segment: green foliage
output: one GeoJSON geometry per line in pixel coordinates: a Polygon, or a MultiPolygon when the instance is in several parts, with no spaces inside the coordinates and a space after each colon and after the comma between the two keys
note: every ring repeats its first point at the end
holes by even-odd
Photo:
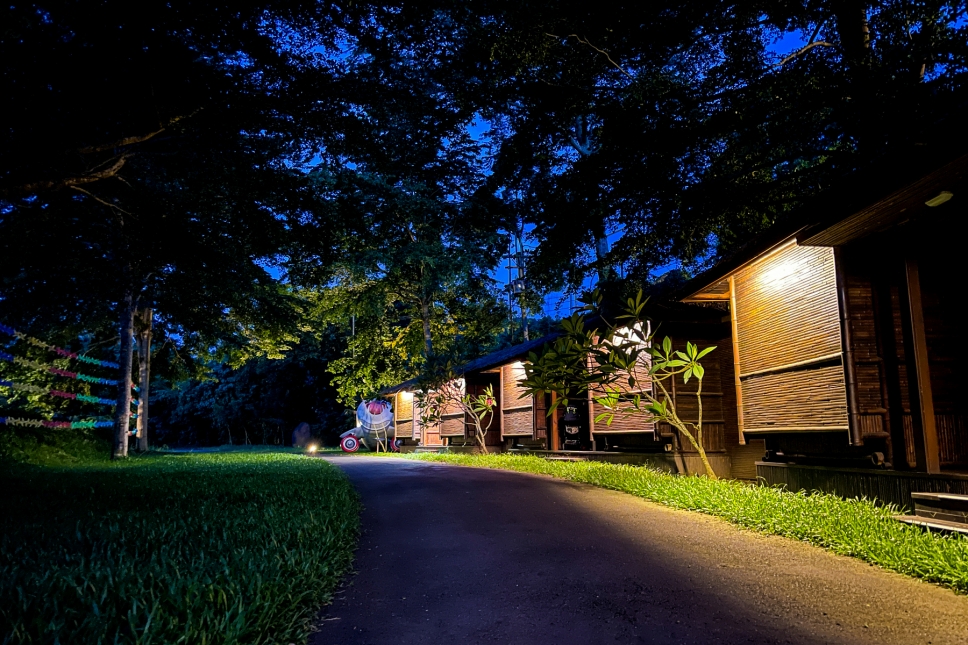
{"type": "Polygon", "coordinates": [[[0,467],[8,467],[14,464],[26,464],[38,466],[67,466],[81,464],[89,464],[108,461],[111,453],[111,439],[112,429],[84,429],[3,427],[0,431],[0,467]]]}
{"type": "Polygon", "coordinates": [[[304,643],[320,605],[328,602],[337,583],[350,564],[358,530],[358,499],[345,477],[325,461],[294,455],[263,453],[145,456],[123,465],[89,465],[66,469],[21,468],[2,475],[3,496],[0,505],[0,631],[13,643],[243,643],[304,643]]]}
{"type": "Polygon", "coordinates": [[[641,467],[593,462],[560,462],[529,456],[420,454],[407,457],[470,466],[503,469],[547,475],[624,492],[675,508],[700,512],[722,518],[736,525],[762,533],[783,536],[817,545],[842,555],[852,556],[888,569],[968,593],[968,537],[957,535],[941,535],[893,520],[898,508],[877,505],[866,499],[844,499],[824,493],[793,493],[777,488],[751,485],[736,481],[672,475],[641,467]]]}
{"type": "Polygon", "coordinates": [[[338,443],[338,435],[352,427],[352,419],[338,400],[330,372],[333,359],[339,356],[344,338],[335,327],[325,326],[316,333],[304,332],[297,337],[297,343],[280,358],[255,357],[236,367],[225,364],[214,364],[206,378],[185,380],[169,384],[159,379],[153,387],[151,429],[152,442],[176,445],[216,445],[222,443],[243,443],[288,445],[292,430],[301,422],[309,423],[316,438],[331,445],[338,443]]]}
{"type": "Polygon", "coordinates": [[[562,334],[539,353],[531,352],[525,367],[526,377],[520,385],[535,398],[549,391],[557,395],[548,412],[549,416],[561,405],[567,406],[569,398],[590,394],[605,410],[594,419],[610,425],[616,415],[642,417],[645,422],[670,424],[697,450],[708,477],[717,478],[702,446],[702,381],[705,371],[699,360],[716,348],[701,349],[687,341],[686,352],[674,351],[669,336],[657,344],[645,314],[647,300],[641,291],[624,303],[622,311],[612,323],[606,317],[602,294],[597,290],[582,298],[583,309],[562,322],[562,334]],[[692,377],[697,380],[698,418],[695,422],[681,419],[666,383],[681,375],[686,384],[692,377]],[[602,329],[590,327],[593,322],[602,325],[602,329]]]}
{"type": "Polygon", "coordinates": [[[426,370],[417,380],[415,404],[420,409],[420,421],[423,426],[440,424],[444,415],[460,412],[465,420],[469,419],[474,427],[474,438],[480,452],[486,452],[486,434],[493,423],[495,416],[493,412],[496,404],[493,388],[489,383],[481,394],[473,395],[466,393],[466,382],[462,375],[456,372],[453,365],[449,362],[434,369],[426,370]]]}

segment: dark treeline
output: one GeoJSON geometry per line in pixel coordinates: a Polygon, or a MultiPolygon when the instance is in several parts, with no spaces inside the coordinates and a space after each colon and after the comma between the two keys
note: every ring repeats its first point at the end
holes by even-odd
{"type": "MultiPolygon", "coordinates": [[[[507,318],[493,275],[513,231],[524,232],[536,250],[528,259],[528,305],[537,313],[542,292],[578,288],[591,274],[612,281],[619,264],[630,282],[648,282],[656,268],[678,260],[687,274],[709,264],[779,220],[842,173],[918,137],[939,118],[957,111],[968,57],[966,2],[757,2],[627,3],[602,8],[578,2],[254,3],[50,1],[2,8],[0,83],[8,115],[0,146],[0,320],[61,345],[96,344],[116,355],[138,310],[154,309],[153,373],[158,378],[160,431],[181,441],[217,442],[304,420],[328,428],[342,406],[418,372],[427,356],[466,359],[498,344],[507,318]]],[[[0,391],[1,395],[23,408],[24,395],[0,391]]]]}

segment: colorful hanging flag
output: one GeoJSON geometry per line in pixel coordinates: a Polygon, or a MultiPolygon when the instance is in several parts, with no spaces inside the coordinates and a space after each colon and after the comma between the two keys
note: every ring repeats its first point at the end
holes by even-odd
{"type": "Polygon", "coordinates": [[[66,358],[73,359],[85,363],[110,368],[119,369],[120,365],[117,362],[105,361],[78,354],[44,342],[38,339],[19,332],[8,326],[0,323],[0,331],[17,339],[22,340],[34,346],[48,350],[66,358]]]}

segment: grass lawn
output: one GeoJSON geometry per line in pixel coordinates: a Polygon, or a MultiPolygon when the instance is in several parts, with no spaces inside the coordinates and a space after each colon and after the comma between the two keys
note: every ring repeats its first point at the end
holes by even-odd
{"type": "Polygon", "coordinates": [[[40,462],[61,464],[44,466],[4,463],[0,482],[0,643],[113,643],[165,644],[182,643],[276,643],[305,642],[312,620],[350,566],[358,532],[359,500],[344,475],[324,461],[288,453],[251,451],[202,454],[156,454],[116,463],[87,459],[65,466],[62,457],[46,455],[40,462]]]}
{"type": "Polygon", "coordinates": [[[729,480],[712,481],[704,478],[670,475],[647,468],[588,461],[578,462],[549,461],[538,457],[517,455],[411,454],[409,458],[548,475],[625,492],[675,508],[696,511],[720,517],[734,524],[763,533],[779,535],[815,544],[840,554],[857,557],[881,567],[943,585],[968,594],[968,538],[961,535],[945,536],[892,520],[898,509],[879,506],[865,500],[847,500],[824,493],[804,494],[729,480]]]}

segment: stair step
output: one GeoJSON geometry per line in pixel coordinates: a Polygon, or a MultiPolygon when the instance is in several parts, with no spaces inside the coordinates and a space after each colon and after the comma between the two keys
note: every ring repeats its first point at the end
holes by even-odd
{"type": "Polygon", "coordinates": [[[930,519],[917,516],[905,515],[894,516],[896,520],[934,530],[957,532],[968,535],[968,524],[964,523],[930,519]]]}
{"type": "Polygon", "coordinates": [[[915,492],[911,494],[915,507],[915,515],[933,521],[941,521],[968,524],[968,496],[945,493],[927,493],[915,492]]]}
{"type": "Polygon", "coordinates": [[[920,500],[926,502],[937,501],[968,506],[968,495],[962,495],[950,493],[912,492],[911,495],[914,500],[920,500]]]}

